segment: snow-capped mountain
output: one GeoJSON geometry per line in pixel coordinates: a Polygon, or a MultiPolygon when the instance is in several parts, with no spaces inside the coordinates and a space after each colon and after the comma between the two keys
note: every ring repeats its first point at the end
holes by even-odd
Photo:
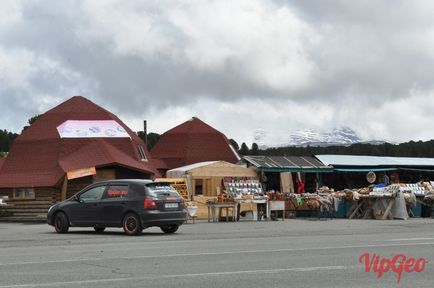
{"type": "Polygon", "coordinates": [[[290,134],[289,141],[288,145],[293,146],[320,146],[343,145],[349,145],[361,142],[361,140],[355,132],[351,129],[347,127],[342,128],[334,129],[330,132],[319,132],[311,129],[307,130],[300,130],[290,134]]]}

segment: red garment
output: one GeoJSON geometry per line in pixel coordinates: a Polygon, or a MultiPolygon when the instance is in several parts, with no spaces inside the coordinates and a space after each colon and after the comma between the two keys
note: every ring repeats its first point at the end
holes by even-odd
{"type": "Polygon", "coordinates": [[[297,194],[301,194],[305,192],[305,184],[302,182],[298,182],[297,193],[297,194]]]}
{"type": "Polygon", "coordinates": [[[301,178],[301,173],[299,172],[297,172],[297,194],[301,194],[305,192],[305,185],[301,178]]]}

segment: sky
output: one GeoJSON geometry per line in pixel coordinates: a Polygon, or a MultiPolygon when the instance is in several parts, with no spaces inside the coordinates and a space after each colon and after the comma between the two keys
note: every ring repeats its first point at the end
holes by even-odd
{"type": "Polygon", "coordinates": [[[143,120],[148,120],[148,132],[162,133],[194,116],[199,118],[238,142],[252,143],[259,130],[263,144],[271,146],[286,144],[292,132],[306,129],[327,132],[335,128],[350,127],[364,140],[382,140],[394,143],[434,139],[434,16],[434,1],[387,1],[305,0],[301,1],[267,0],[166,1],[162,0],[126,1],[116,0],[94,1],[64,0],[60,1],[0,0],[0,97],[2,108],[0,115],[0,128],[19,133],[30,117],[42,113],[75,95],[81,95],[119,116],[133,130],[143,130],[143,120]]]}

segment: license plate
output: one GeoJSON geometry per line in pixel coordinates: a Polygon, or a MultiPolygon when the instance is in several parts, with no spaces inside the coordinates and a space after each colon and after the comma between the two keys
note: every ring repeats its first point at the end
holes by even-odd
{"type": "Polygon", "coordinates": [[[178,208],[178,203],[165,203],[165,208],[178,208]]]}

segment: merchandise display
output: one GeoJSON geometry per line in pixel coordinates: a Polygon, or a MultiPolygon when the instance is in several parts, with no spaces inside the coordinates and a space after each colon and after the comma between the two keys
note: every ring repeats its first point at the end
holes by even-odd
{"type": "Polygon", "coordinates": [[[225,187],[227,194],[231,197],[235,199],[262,199],[266,197],[263,192],[260,182],[257,180],[241,180],[235,181],[225,183],[225,187]]]}
{"type": "Polygon", "coordinates": [[[426,185],[430,185],[431,187],[431,184],[427,182],[428,183],[424,185],[426,186],[422,186],[423,181],[419,183],[411,184],[399,184],[399,190],[405,193],[409,193],[412,192],[417,196],[425,196],[426,192],[427,192],[426,185]]]}
{"type": "Polygon", "coordinates": [[[345,189],[336,191],[332,188],[324,186],[319,188],[314,192],[296,193],[283,193],[272,190],[264,192],[259,181],[255,180],[240,180],[225,183],[225,190],[216,199],[216,203],[236,203],[238,207],[238,214],[242,211],[242,220],[259,220],[270,217],[272,210],[277,215],[293,218],[302,215],[329,217],[335,213],[351,219],[357,218],[366,219],[407,219],[411,208],[415,208],[418,202],[426,206],[434,206],[434,187],[432,182],[406,183],[400,183],[388,185],[380,184],[372,184],[367,187],[356,189],[345,189]],[[254,215],[247,218],[249,213],[254,215]],[[254,206],[245,206],[250,204],[254,206]]]}

